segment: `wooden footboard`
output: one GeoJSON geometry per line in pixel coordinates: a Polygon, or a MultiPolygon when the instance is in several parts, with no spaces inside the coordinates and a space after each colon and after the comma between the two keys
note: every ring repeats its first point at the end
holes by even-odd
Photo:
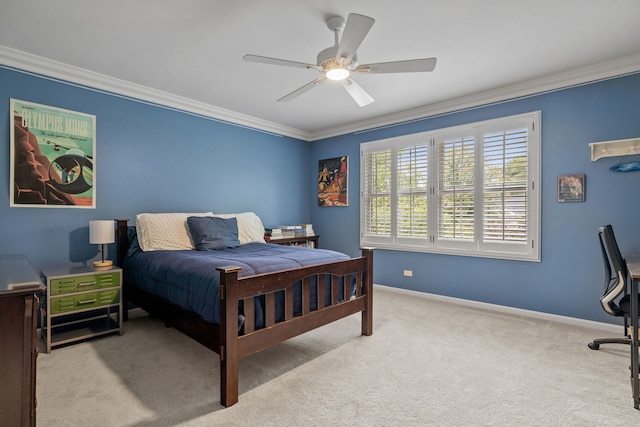
{"type": "Polygon", "coordinates": [[[221,340],[220,349],[221,387],[221,403],[228,407],[238,402],[238,363],[239,359],[291,338],[355,313],[362,312],[362,335],[372,335],[372,249],[363,249],[362,257],[333,263],[323,264],[297,269],[246,277],[237,277],[241,268],[234,266],[219,268],[221,275],[221,340]],[[265,327],[257,330],[253,328],[255,321],[253,317],[255,296],[264,296],[265,300],[264,312],[265,327]],[[276,322],[275,318],[276,292],[283,292],[285,301],[284,320],[276,322]],[[294,284],[301,282],[302,313],[294,314],[294,284]],[[239,302],[243,302],[245,319],[244,333],[239,336],[238,325],[238,310],[239,302]],[[325,295],[325,280],[329,280],[330,303],[324,307],[325,295]],[[314,294],[317,299],[316,309],[311,310],[311,299],[314,294]],[[351,280],[355,280],[355,295],[351,296],[350,287],[351,280]]]}
{"type": "MultiPolygon", "coordinates": [[[[373,249],[362,248],[362,257],[301,268],[239,278],[240,267],[232,266],[218,268],[220,275],[220,325],[207,322],[194,313],[183,309],[163,299],[150,294],[124,281],[123,288],[125,306],[130,301],[211,349],[220,354],[221,402],[226,408],[238,402],[238,369],[239,359],[277,344],[283,341],[358,312],[362,313],[361,335],[371,335],[373,327],[372,305],[373,265],[373,249]],[[254,329],[254,298],[264,296],[264,328],[254,329]],[[284,295],[284,319],[276,321],[275,302],[279,292],[284,295]],[[301,312],[294,313],[294,285],[301,284],[301,312]],[[239,302],[243,303],[245,320],[242,334],[238,329],[239,302]],[[351,283],[355,283],[355,294],[351,295],[351,283]],[[310,304],[315,294],[315,304],[310,304]]],[[[118,253],[117,262],[120,266],[127,251],[127,220],[117,220],[118,253]]]]}

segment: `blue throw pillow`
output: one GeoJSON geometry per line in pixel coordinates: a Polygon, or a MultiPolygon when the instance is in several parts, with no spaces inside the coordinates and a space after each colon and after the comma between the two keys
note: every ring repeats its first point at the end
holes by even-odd
{"type": "Polygon", "coordinates": [[[187,224],[194,243],[197,250],[218,250],[228,248],[232,248],[240,246],[238,235],[238,228],[236,218],[199,217],[187,217],[187,224]]]}
{"type": "Polygon", "coordinates": [[[139,245],[137,236],[136,227],[130,225],[127,229],[127,237],[129,245],[128,250],[126,256],[132,256],[138,252],[142,251],[139,245]]]}

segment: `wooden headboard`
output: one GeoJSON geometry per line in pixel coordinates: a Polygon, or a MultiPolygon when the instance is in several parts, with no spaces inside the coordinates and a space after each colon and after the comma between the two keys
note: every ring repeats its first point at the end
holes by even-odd
{"type": "Polygon", "coordinates": [[[129,247],[129,243],[127,233],[129,219],[116,219],[116,257],[115,264],[122,267],[122,262],[127,252],[129,247]]]}

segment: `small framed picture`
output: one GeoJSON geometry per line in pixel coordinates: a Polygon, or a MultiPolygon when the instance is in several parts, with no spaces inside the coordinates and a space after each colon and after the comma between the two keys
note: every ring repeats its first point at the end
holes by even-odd
{"type": "Polygon", "coordinates": [[[318,206],[328,206],[332,207],[341,206],[348,206],[348,155],[335,158],[320,160],[318,168],[318,206]]]}
{"type": "Polygon", "coordinates": [[[585,174],[573,174],[571,175],[564,175],[558,176],[558,188],[557,192],[558,196],[558,202],[584,202],[585,198],[585,174]]]}

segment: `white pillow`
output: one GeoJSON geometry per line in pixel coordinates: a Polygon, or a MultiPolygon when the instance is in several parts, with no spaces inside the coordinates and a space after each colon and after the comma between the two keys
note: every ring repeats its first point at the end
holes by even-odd
{"type": "Polygon", "coordinates": [[[265,230],[262,222],[258,215],[252,212],[242,212],[244,213],[228,214],[213,214],[213,216],[223,218],[236,218],[238,226],[238,238],[241,244],[244,244],[254,242],[266,243],[264,237],[265,230]]]}
{"type": "Polygon", "coordinates": [[[140,247],[143,251],[168,250],[189,250],[196,248],[191,238],[187,223],[187,218],[191,216],[212,216],[213,212],[206,212],[204,213],[145,213],[136,215],[136,228],[138,240],[140,247]]]}

